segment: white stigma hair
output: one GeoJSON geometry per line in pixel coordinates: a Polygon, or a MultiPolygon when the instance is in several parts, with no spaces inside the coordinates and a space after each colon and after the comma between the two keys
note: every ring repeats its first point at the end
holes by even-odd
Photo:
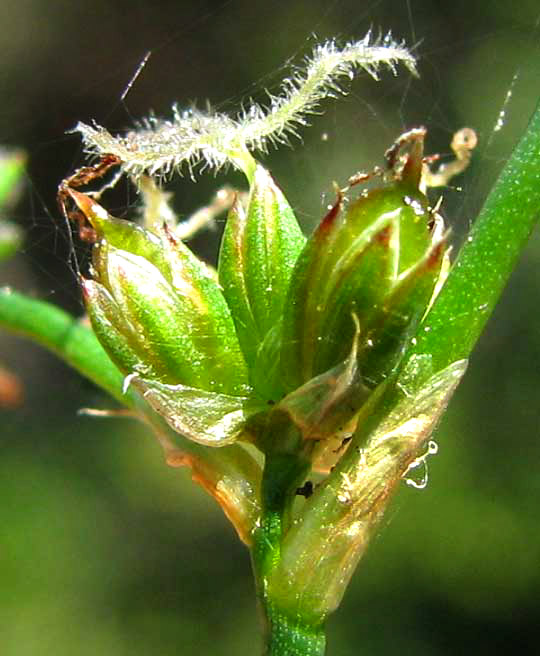
{"type": "Polygon", "coordinates": [[[386,65],[396,75],[396,64],[402,62],[411,73],[416,74],[415,59],[403,43],[394,41],[390,35],[374,40],[369,32],[362,40],[349,43],[340,49],[333,40],[317,46],[310,57],[306,58],[304,69],[296,69],[283,82],[277,95],[269,95],[269,105],[265,107],[254,104],[233,117],[223,113],[204,112],[194,109],[182,111],[174,106],[172,120],[163,120],[152,117],[143,120],[136,129],[123,136],[114,136],[98,124],[88,125],[80,122],[74,130],[82,135],[86,152],[93,155],[111,154],[120,159],[124,171],[135,178],[145,174],[166,176],[186,166],[191,174],[196,165],[218,169],[229,162],[242,169],[249,158],[248,152],[253,150],[266,151],[269,145],[287,143],[289,135],[296,135],[298,126],[307,126],[306,116],[315,112],[323,99],[346,93],[339,83],[340,78],[346,77],[352,79],[357,68],[367,71],[374,79],[378,79],[378,69],[386,65]]]}

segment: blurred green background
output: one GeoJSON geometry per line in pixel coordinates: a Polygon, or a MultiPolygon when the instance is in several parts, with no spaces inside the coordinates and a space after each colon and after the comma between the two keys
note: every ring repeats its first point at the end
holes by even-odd
{"type": "MultiPolygon", "coordinates": [[[[429,129],[428,151],[446,153],[453,131],[467,124],[477,130],[481,141],[470,170],[445,195],[445,213],[459,242],[527,121],[540,93],[539,1],[514,3],[456,0],[452,3],[333,0],[271,2],[2,0],[0,7],[0,143],[26,148],[30,163],[23,198],[13,215],[28,234],[21,254],[0,268],[0,281],[81,314],[81,305],[70,257],[71,245],[53,200],[57,183],[83,161],[78,138],[65,132],[79,120],[95,119],[112,130],[123,129],[151,110],[166,115],[172,103],[211,102],[217,109],[234,111],[243,97],[265,98],[264,88],[276,89],[291,58],[298,63],[318,40],[333,36],[343,40],[362,37],[368,29],[387,31],[417,47],[421,79],[385,74],[379,84],[361,74],[344,100],[328,103],[299,143],[263,157],[309,230],[321,216],[334,181],[381,162],[383,151],[403,129],[424,123],[429,129]],[[148,50],[153,53],[123,103],[120,96],[148,50]]],[[[2,412],[0,439],[0,652],[3,656],[201,654],[221,656],[258,654],[259,636],[248,555],[212,500],[190,482],[188,471],[168,469],[153,438],[128,420],[77,417],[79,407],[114,407],[113,402],[46,353],[23,341],[1,334],[0,359],[20,376],[26,390],[23,406],[2,412]]],[[[403,654],[428,655],[533,653],[540,637],[540,312],[540,236],[535,234],[472,360],[468,373],[437,433],[440,453],[430,461],[430,483],[425,491],[402,488],[354,579],[339,612],[329,621],[329,655],[403,654]]],[[[219,184],[242,181],[233,173],[203,176],[199,183],[177,178],[172,183],[178,212],[185,215],[206,201],[219,184]]],[[[118,215],[129,215],[137,198],[124,186],[107,204],[118,215]]],[[[218,232],[200,235],[193,247],[211,261],[216,254],[218,232]]]]}

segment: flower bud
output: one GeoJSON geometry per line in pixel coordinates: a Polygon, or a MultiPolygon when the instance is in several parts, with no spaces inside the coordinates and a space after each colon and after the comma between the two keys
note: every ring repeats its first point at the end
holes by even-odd
{"type": "Polygon", "coordinates": [[[305,240],[291,208],[281,191],[264,168],[257,165],[246,209],[238,201],[230,211],[221,247],[218,270],[220,282],[233,316],[241,347],[249,367],[252,384],[262,397],[279,398],[282,394],[279,382],[279,367],[274,366],[279,362],[280,330],[281,319],[288,295],[289,283],[294,266],[305,240]]]}
{"type": "Polygon", "coordinates": [[[427,199],[419,189],[422,160],[423,131],[415,131],[408,154],[395,153],[386,184],[375,187],[347,205],[342,193],[308,241],[299,257],[292,276],[288,303],[284,312],[281,358],[281,369],[286,389],[291,391],[343,362],[350,351],[355,331],[352,314],[358,318],[360,332],[357,361],[359,374],[367,387],[374,388],[392,371],[428,306],[441,272],[445,253],[445,244],[427,199]]]}
{"type": "Polygon", "coordinates": [[[230,312],[218,285],[209,269],[181,242],[177,242],[165,227],[155,234],[132,223],[111,217],[100,206],[83,194],[70,190],[70,194],[99,237],[93,256],[94,281],[85,281],[84,288],[88,311],[96,333],[112,359],[123,372],[157,380],[170,385],[180,384],[210,392],[243,396],[249,389],[245,363],[241,354],[230,312]]]}
{"type": "MultiPolygon", "coordinates": [[[[273,444],[278,431],[268,430],[272,443],[261,437],[257,446],[285,452],[300,451],[307,440],[306,453],[327,467],[328,459],[316,445],[328,440],[338,441],[353,431],[360,412],[376,387],[394,370],[438,288],[446,259],[442,222],[421,191],[424,129],[407,132],[386,154],[388,166],[383,182],[349,202],[341,190],[335,203],[308,241],[302,234],[288,202],[267,171],[260,164],[255,167],[247,204],[238,200],[230,211],[220,251],[217,281],[213,272],[164,226],[152,231],[113,217],[89,197],[64,184],[62,193],[72,198],[94,237],[93,280],[83,282],[87,307],[95,332],[109,355],[151,407],[162,416],[174,430],[202,444],[223,446],[239,439],[251,439],[254,427],[288,422],[292,429],[287,444],[273,444]]],[[[358,176],[350,182],[351,187],[367,176],[358,176]]]]}

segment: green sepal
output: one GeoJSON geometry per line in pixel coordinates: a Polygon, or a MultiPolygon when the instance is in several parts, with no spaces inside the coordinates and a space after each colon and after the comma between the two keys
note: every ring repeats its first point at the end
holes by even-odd
{"type": "Polygon", "coordinates": [[[290,391],[339,363],[345,356],[354,332],[350,316],[354,312],[359,319],[362,345],[360,352],[366,347],[371,347],[374,337],[370,328],[380,322],[378,317],[385,316],[385,308],[388,300],[406,270],[422,260],[431,247],[432,237],[430,226],[431,214],[425,197],[418,191],[411,190],[410,185],[399,182],[375,189],[356,200],[342,212],[343,199],[340,193],[336,202],[307,242],[298,260],[292,277],[288,303],[284,315],[281,360],[282,372],[286,389],[290,391]]]}
{"type": "MultiPolygon", "coordinates": [[[[188,330],[189,320],[185,305],[178,305],[178,299],[172,288],[157,269],[142,257],[103,244],[100,248],[100,259],[103,265],[99,270],[117,306],[119,319],[115,324],[122,334],[124,323],[129,325],[128,339],[132,332],[140,336],[137,353],[140,361],[145,362],[155,371],[162,380],[170,383],[182,381],[186,384],[203,387],[207,381],[199,366],[204,356],[195,346],[188,330]]],[[[137,371],[138,367],[124,373],[130,374],[137,371]]]]}
{"type": "Polygon", "coordinates": [[[67,191],[79,209],[84,215],[96,233],[99,241],[103,240],[111,246],[145,258],[158,268],[163,275],[168,278],[168,267],[164,255],[162,241],[158,235],[130,221],[113,217],[100,205],[90,197],[72,189],[67,191]]]}
{"type": "Polygon", "coordinates": [[[81,284],[86,308],[91,322],[94,333],[111,359],[124,374],[136,372],[141,375],[154,376],[164,375],[164,372],[155,369],[150,363],[142,361],[140,354],[143,346],[140,342],[141,334],[135,332],[131,326],[122,316],[120,309],[112,296],[104,286],[92,280],[82,280],[81,284]]]}
{"type": "MultiPolygon", "coordinates": [[[[393,251],[391,247],[393,227],[391,223],[372,235],[367,243],[339,265],[324,293],[324,298],[319,303],[324,309],[320,317],[316,336],[324,339],[317,340],[311,354],[307,350],[306,354],[312,357],[312,373],[316,375],[334,366],[345,357],[354,334],[354,324],[351,318],[353,313],[360,318],[360,342],[365,343],[368,335],[367,327],[373,320],[373,316],[380,312],[381,300],[391,287],[393,251]]],[[[312,307],[316,312],[318,306],[312,307]]]]}
{"type": "Polygon", "coordinates": [[[373,389],[383,381],[398,363],[410,340],[417,331],[420,322],[425,313],[440,275],[445,255],[446,243],[442,240],[432,246],[422,259],[400,277],[377,317],[376,322],[368,327],[369,346],[359,355],[359,366],[364,375],[365,383],[373,389]]]}
{"type": "Polygon", "coordinates": [[[246,382],[241,365],[242,361],[239,350],[229,351],[227,342],[221,339],[222,332],[199,289],[189,285],[187,281],[181,295],[147,259],[103,244],[100,249],[108,287],[117,304],[124,321],[128,322],[133,330],[141,335],[142,348],[139,354],[141,359],[160,372],[163,382],[184,384],[216,392],[235,393],[245,391],[246,382]]]}
{"type": "Polygon", "coordinates": [[[220,393],[243,394],[249,391],[247,372],[229,309],[219,286],[209,268],[193,254],[187,246],[175,239],[165,226],[154,233],[130,222],[112,217],[92,199],[81,193],[70,190],[72,198],[97,233],[98,242],[93,252],[93,270],[95,279],[109,292],[109,300],[101,293],[102,301],[110,307],[107,315],[102,307],[100,319],[92,309],[98,335],[102,335],[111,356],[126,374],[141,372],[148,376],[152,371],[163,383],[182,384],[220,393]],[[112,322],[119,333],[125,337],[125,346],[105,335],[107,322],[112,322]],[[137,367],[126,369],[132,355],[130,348],[137,354],[137,367]]]}
{"type": "Polygon", "coordinates": [[[249,419],[266,408],[245,397],[215,393],[183,385],[173,385],[135,376],[129,381],[141,394],[145,400],[156,412],[162,416],[172,429],[193,441],[203,445],[217,447],[226,446],[240,439],[250,441],[249,419]]]}
{"type": "Polygon", "coordinates": [[[360,333],[360,326],[354,314],[349,319],[355,331],[347,358],[331,369],[315,377],[288,395],[276,406],[275,411],[285,412],[300,431],[304,440],[325,440],[346,429],[370,393],[363,383],[357,364],[360,333]]]}
{"type": "Polygon", "coordinates": [[[282,321],[280,320],[275,326],[268,331],[258,350],[256,359],[250,371],[250,380],[254,389],[260,397],[270,402],[277,403],[285,394],[281,377],[280,356],[282,332],[282,321]]]}
{"type": "Polygon", "coordinates": [[[259,349],[267,334],[280,320],[287,297],[289,282],[295,262],[304,244],[305,240],[291,208],[281,191],[264,168],[258,164],[255,172],[246,209],[238,201],[230,211],[220,251],[218,270],[220,283],[232,313],[243,353],[250,367],[255,363],[259,349]]]}

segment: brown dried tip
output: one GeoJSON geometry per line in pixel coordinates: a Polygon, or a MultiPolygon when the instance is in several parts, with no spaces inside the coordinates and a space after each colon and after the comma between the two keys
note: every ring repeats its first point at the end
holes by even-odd
{"type": "Polygon", "coordinates": [[[327,232],[333,224],[339,215],[341,208],[343,200],[343,193],[336,184],[335,187],[335,191],[337,196],[336,200],[334,204],[329,210],[321,222],[318,228],[317,233],[323,234],[327,232]]]}
{"type": "Polygon", "coordinates": [[[93,243],[97,242],[97,233],[91,225],[88,219],[89,213],[95,204],[93,200],[89,197],[68,187],[58,192],[58,199],[59,205],[63,214],[67,220],[78,225],[79,236],[82,241],[93,243]],[[76,209],[68,208],[68,203],[74,203],[76,209]]]}
{"type": "Polygon", "coordinates": [[[67,220],[77,223],[79,226],[79,235],[81,240],[93,243],[97,237],[95,231],[89,226],[85,216],[85,208],[89,209],[93,202],[89,197],[73,190],[86,185],[104,176],[107,171],[112,167],[121,165],[121,161],[117,156],[109,154],[104,154],[96,166],[89,166],[78,169],[69,177],[63,180],[58,187],[57,200],[60,211],[67,220]],[[72,202],[76,203],[78,209],[74,210],[68,209],[68,204],[72,202]]]}

